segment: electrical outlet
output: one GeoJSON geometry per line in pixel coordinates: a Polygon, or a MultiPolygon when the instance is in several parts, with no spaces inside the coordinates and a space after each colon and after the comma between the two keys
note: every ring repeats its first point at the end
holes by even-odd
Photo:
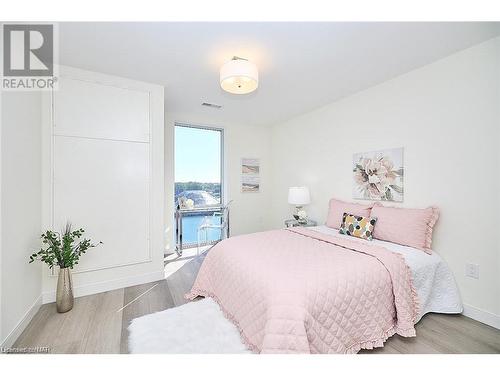
{"type": "Polygon", "coordinates": [[[465,269],[465,275],[472,278],[479,279],[479,265],[475,264],[467,263],[465,269]]]}

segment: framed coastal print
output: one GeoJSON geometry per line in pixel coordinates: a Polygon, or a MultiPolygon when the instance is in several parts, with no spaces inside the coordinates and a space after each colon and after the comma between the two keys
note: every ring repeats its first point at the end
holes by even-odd
{"type": "Polygon", "coordinates": [[[376,200],[402,202],[404,194],[404,178],[403,147],[383,150],[353,154],[353,199],[376,200]]]}
{"type": "Polygon", "coordinates": [[[260,192],[260,160],[255,158],[242,158],[242,184],[241,188],[243,193],[250,192],[260,192]]]}

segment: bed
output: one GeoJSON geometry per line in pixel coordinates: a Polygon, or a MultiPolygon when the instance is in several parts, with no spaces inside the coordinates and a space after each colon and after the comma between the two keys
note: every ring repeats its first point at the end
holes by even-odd
{"type": "Polygon", "coordinates": [[[457,313],[462,311],[460,297],[450,270],[437,254],[430,255],[416,249],[378,240],[368,241],[341,235],[335,230],[325,226],[309,228],[293,228],[256,233],[227,239],[214,246],[207,255],[191,291],[186,297],[191,300],[198,296],[211,297],[219,304],[225,316],[237,326],[246,345],[255,353],[355,353],[362,349],[371,349],[382,346],[389,337],[395,334],[407,337],[416,336],[414,325],[426,312],[457,313]]]}

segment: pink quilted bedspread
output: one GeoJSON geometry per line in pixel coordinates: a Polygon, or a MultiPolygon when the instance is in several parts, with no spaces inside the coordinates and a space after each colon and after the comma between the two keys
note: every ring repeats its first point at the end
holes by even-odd
{"type": "Polygon", "coordinates": [[[402,256],[378,246],[348,238],[337,238],[303,228],[296,228],[257,233],[229,238],[219,243],[210,250],[203,263],[191,291],[185,298],[192,299],[198,296],[209,296],[218,302],[226,317],[236,324],[244,341],[255,353],[355,353],[361,350],[382,346],[386,339],[396,333],[405,336],[415,336],[414,324],[418,310],[417,296],[412,284],[411,273],[402,256]]]}

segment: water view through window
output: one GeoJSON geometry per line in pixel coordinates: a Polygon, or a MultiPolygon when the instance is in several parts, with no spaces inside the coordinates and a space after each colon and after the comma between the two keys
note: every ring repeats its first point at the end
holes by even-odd
{"type": "MultiPolygon", "coordinates": [[[[210,129],[180,125],[175,125],[175,206],[184,209],[182,220],[183,246],[197,245],[197,230],[204,220],[216,224],[220,224],[220,217],[214,217],[213,213],[218,210],[208,211],[204,209],[220,207],[222,200],[222,130],[210,129]]],[[[208,241],[214,241],[220,239],[220,230],[208,230],[208,241]]]]}

